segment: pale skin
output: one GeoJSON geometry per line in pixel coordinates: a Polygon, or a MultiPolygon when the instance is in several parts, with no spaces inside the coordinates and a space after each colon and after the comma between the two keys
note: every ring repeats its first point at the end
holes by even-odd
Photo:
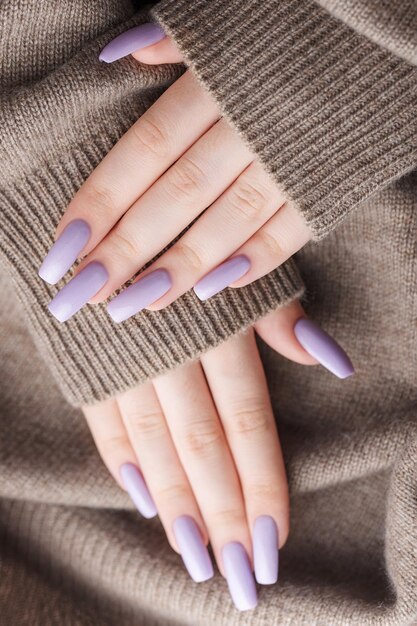
{"type": "MultiPolygon", "coordinates": [[[[239,541],[252,559],[251,533],[254,520],[260,515],[270,515],[278,526],[280,547],[285,543],[289,530],[289,497],[283,458],[264,373],[252,330],[229,340],[201,357],[199,361],[188,364],[104,402],[83,409],[97,447],[105,464],[123,490],[118,468],[125,463],[133,463],[140,468],[157,507],[158,513],[172,548],[179,552],[172,530],[173,521],[180,515],[189,515],[198,523],[204,542],[211,543],[219,569],[223,573],[221,548],[230,541],[239,541]]],[[[293,324],[305,314],[297,301],[264,317],[255,326],[256,333],[275,350],[297,362],[309,365],[317,362],[300,346],[292,332],[293,324]]]]}
{"type": "MultiPolygon", "coordinates": [[[[206,273],[231,256],[243,254],[251,260],[251,269],[233,287],[245,286],[278,266],[308,242],[312,235],[296,210],[286,199],[236,133],[220,115],[217,106],[189,71],[176,81],[116,144],[75,196],[58,226],[57,235],[74,219],[87,219],[93,232],[77,272],[93,260],[102,262],[109,271],[109,281],[91,302],[104,301],[206,209],[205,213],[176,243],[140,276],[161,267],[168,270],[173,278],[173,288],[149,308],[159,311],[191,288],[206,273]]],[[[197,522],[205,542],[211,543],[222,574],[221,548],[230,541],[241,542],[252,559],[251,534],[254,520],[260,515],[271,515],[278,525],[280,547],[286,542],[289,529],[289,498],[284,463],[263,369],[252,329],[202,356],[199,360],[99,404],[84,407],[84,413],[103,461],[122,489],[119,468],[124,463],[135,463],[141,470],[158,509],[158,513],[172,548],[179,552],[171,526],[179,515],[189,515],[197,522]]],[[[255,332],[275,350],[295,362],[308,365],[317,363],[300,345],[293,334],[294,323],[305,314],[299,302],[293,302],[255,323],[255,332]]],[[[169,37],[133,55],[143,63],[181,62],[181,55],[169,37]]]]}
{"type": "MultiPolygon", "coordinates": [[[[232,256],[245,255],[250,261],[251,266],[248,272],[231,287],[241,287],[272,271],[305,245],[311,238],[311,233],[298,212],[267,174],[237,133],[221,115],[216,104],[189,70],[185,72],[126,133],[97,167],[72,200],[58,226],[56,236],[74,219],[86,220],[91,228],[91,237],[83,252],[84,259],[78,271],[94,260],[102,263],[110,273],[107,283],[90,301],[96,303],[103,301],[134,275],[199,216],[198,221],[164,254],[141,274],[141,278],[159,268],[167,269],[174,283],[167,293],[148,308],[155,310],[162,309],[190,289],[211,270],[232,256]]],[[[134,54],[139,61],[177,62],[179,53],[168,39],[134,54]]]]}

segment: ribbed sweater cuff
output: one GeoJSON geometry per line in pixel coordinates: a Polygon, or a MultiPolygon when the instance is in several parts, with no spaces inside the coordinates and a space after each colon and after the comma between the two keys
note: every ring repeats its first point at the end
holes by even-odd
{"type": "MultiPolygon", "coordinates": [[[[162,312],[144,312],[120,325],[113,323],[103,305],[86,307],[65,324],[60,324],[48,313],[47,304],[67,279],[54,287],[47,285],[37,275],[40,264],[52,244],[55,227],[74,193],[119,138],[159,95],[183,70],[177,66],[141,66],[127,59],[111,66],[98,62],[99,51],[107,41],[136,24],[150,20],[146,11],[131,20],[121,21],[117,28],[90,41],[77,53],[67,58],[57,45],[54,67],[40,79],[3,91],[0,95],[3,118],[0,127],[0,205],[2,220],[0,235],[0,256],[13,280],[29,320],[29,326],[38,347],[67,399],[74,404],[90,403],[111,396],[192,359],[254,323],[259,317],[301,295],[303,284],[292,261],[247,288],[226,291],[203,304],[190,292],[162,312]]],[[[65,32],[77,51],[79,47],[78,25],[66,23],[65,32]]],[[[114,1],[115,11],[122,11],[123,5],[114,1]]]]}
{"type": "Polygon", "coordinates": [[[66,172],[66,168],[57,166],[43,173],[44,186],[38,186],[36,178],[30,177],[12,194],[13,202],[0,193],[3,225],[7,234],[0,239],[0,252],[16,285],[17,293],[30,320],[30,328],[38,348],[67,400],[74,405],[93,403],[116,394],[191,360],[230,337],[246,329],[262,316],[302,295],[303,284],[294,263],[290,261],[257,282],[240,289],[228,289],[203,303],[190,291],[164,310],[157,312],[144,311],[122,324],[113,323],[106,311],[105,304],[86,307],[65,324],[60,324],[48,313],[47,304],[64,282],[54,286],[47,285],[36,275],[39,264],[46,252],[54,230],[52,221],[43,208],[57,201],[62,206],[63,189],[72,188],[74,172],[70,167],[71,176],[66,172]],[[26,221],[18,207],[30,216],[30,223],[26,221]],[[17,207],[18,197],[23,202],[17,207]],[[45,229],[50,232],[47,238],[45,229]]]}
{"type": "Polygon", "coordinates": [[[353,31],[311,0],[209,0],[162,0],[151,12],[174,39],[191,67],[218,102],[223,112],[239,131],[277,183],[298,207],[316,239],[323,237],[339,223],[350,210],[393,179],[417,166],[417,69],[353,31]]]}

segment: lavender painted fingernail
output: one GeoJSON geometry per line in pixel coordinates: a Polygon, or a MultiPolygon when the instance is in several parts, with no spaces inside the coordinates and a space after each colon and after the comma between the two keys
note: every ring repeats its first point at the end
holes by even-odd
{"type": "Polygon", "coordinates": [[[244,611],[255,608],[257,604],[257,594],[255,581],[251,569],[249,558],[242,544],[235,542],[230,542],[224,546],[222,551],[223,563],[230,594],[237,609],[244,611]]]}
{"type": "Polygon", "coordinates": [[[155,517],[157,514],[157,510],[154,502],[142,475],[138,468],[133,463],[125,463],[120,467],[119,471],[122,482],[134,504],[143,517],[149,519],[155,517]]]}
{"type": "Polygon", "coordinates": [[[167,270],[159,269],[148,274],[130,286],[110,302],[107,307],[107,311],[113,320],[118,323],[126,320],[156,301],[169,291],[172,285],[172,280],[167,270]]]}
{"type": "Polygon", "coordinates": [[[246,256],[240,255],[232,258],[226,261],[210,272],[194,285],[194,291],[199,299],[204,301],[218,293],[243,276],[247,273],[251,265],[249,260],[246,256]]]}
{"type": "Polygon", "coordinates": [[[185,566],[192,579],[196,582],[201,582],[209,580],[213,575],[213,567],[208,550],[202,539],[200,531],[195,521],[190,516],[182,516],[175,519],[173,526],[173,531],[185,566]]]}
{"type": "Polygon", "coordinates": [[[146,23],[135,27],[119,35],[103,48],[99,56],[99,60],[108,63],[118,60],[138,50],[156,43],[166,37],[166,34],[159,24],[151,23],[146,23]]]}
{"type": "Polygon", "coordinates": [[[76,276],[61,289],[48,306],[49,311],[61,322],[67,321],[71,317],[78,311],[104,286],[108,279],[108,272],[102,264],[97,262],[91,262],[76,276]]]}
{"type": "Polygon", "coordinates": [[[45,258],[39,270],[38,274],[42,279],[50,284],[55,284],[64,276],[76,260],[90,238],[91,230],[87,222],[80,220],[74,220],[68,224],[54,244],[45,258]]]}
{"type": "Polygon", "coordinates": [[[265,515],[266,516],[260,516],[255,520],[253,532],[254,568],[257,582],[264,585],[268,585],[275,584],[278,579],[278,531],[277,526],[273,518],[265,515]]]}
{"type": "Polygon", "coordinates": [[[342,348],[335,340],[316,324],[310,320],[305,318],[301,318],[296,323],[294,327],[294,333],[297,339],[304,349],[323,366],[338,377],[342,379],[346,378],[354,374],[354,368],[350,359],[346,353],[342,348]]]}

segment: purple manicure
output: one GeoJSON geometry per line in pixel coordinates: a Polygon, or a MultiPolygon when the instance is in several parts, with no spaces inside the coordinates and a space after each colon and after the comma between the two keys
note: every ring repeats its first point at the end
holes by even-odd
{"type": "Polygon", "coordinates": [[[67,225],[45,258],[39,270],[38,274],[42,279],[50,284],[55,284],[64,276],[76,260],[90,238],[91,230],[87,222],[80,220],[74,220],[67,225]]]}
{"type": "Polygon", "coordinates": [[[255,521],[253,532],[254,565],[255,575],[257,582],[264,585],[268,585],[275,584],[278,579],[278,531],[277,526],[273,518],[269,516],[260,516],[255,521]]]}
{"type": "Polygon", "coordinates": [[[91,262],[76,276],[61,289],[48,306],[49,311],[61,322],[65,322],[84,306],[105,284],[108,279],[108,273],[104,266],[98,262],[91,262]]]}
{"type": "Polygon", "coordinates": [[[146,23],[135,27],[119,35],[103,48],[99,56],[99,60],[108,63],[118,60],[138,50],[156,43],[166,37],[166,33],[158,24],[152,23],[146,23]]]}
{"type": "Polygon", "coordinates": [[[338,377],[342,379],[346,378],[354,374],[354,368],[351,361],[348,356],[338,343],[316,324],[310,320],[305,318],[300,318],[296,323],[294,327],[294,333],[297,339],[304,349],[323,366],[338,377]]]}
{"type": "Polygon", "coordinates": [[[196,582],[203,582],[209,580],[214,574],[212,564],[207,547],[204,544],[198,527],[194,520],[188,516],[182,516],[175,519],[173,526],[173,531],[185,566],[192,579],[196,582]]]}
{"type": "Polygon", "coordinates": [[[236,608],[241,611],[245,611],[255,608],[257,604],[257,593],[249,559],[243,546],[237,542],[232,542],[225,545],[222,551],[223,563],[226,577],[230,593],[236,608]]]}
{"type": "Polygon", "coordinates": [[[194,291],[199,299],[204,301],[218,293],[243,276],[247,273],[251,265],[249,260],[246,256],[240,255],[232,258],[226,261],[210,272],[194,285],[194,291]]]}
{"type": "Polygon", "coordinates": [[[107,311],[113,320],[118,323],[123,322],[156,301],[169,291],[172,285],[172,280],[167,270],[159,269],[148,274],[130,286],[110,302],[107,307],[107,311]]]}
{"type": "Polygon", "coordinates": [[[157,510],[154,502],[142,475],[138,468],[133,463],[125,463],[120,467],[119,471],[123,484],[136,507],[143,517],[149,519],[155,517],[157,514],[157,510]]]}

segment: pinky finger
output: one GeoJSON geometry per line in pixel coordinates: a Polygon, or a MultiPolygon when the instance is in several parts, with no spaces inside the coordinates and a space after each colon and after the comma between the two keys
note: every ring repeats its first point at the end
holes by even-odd
{"type": "Polygon", "coordinates": [[[139,512],[146,518],[151,518],[157,515],[157,511],[154,502],[138,466],[137,458],[129,440],[116,400],[111,399],[94,405],[83,407],[83,412],[101,458],[116,481],[123,490],[127,491],[139,512]]]}
{"type": "Polygon", "coordinates": [[[312,235],[310,230],[299,213],[292,204],[287,202],[284,206],[259,229],[233,256],[243,256],[249,260],[249,269],[244,275],[229,286],[234,287],[241,287],[247,285],[272,271],[287,260],[304,246],[311,239],[312,235]]]}
{"type": "Polygon", "coordinates": [[[151,65],[156,64],[175,63],[179,63],[183,61],[183,56],[173,41],[168,37],[166,37],[153,45],[135,51],[132,55],[135,59],[142,63],[151,65]]]}

